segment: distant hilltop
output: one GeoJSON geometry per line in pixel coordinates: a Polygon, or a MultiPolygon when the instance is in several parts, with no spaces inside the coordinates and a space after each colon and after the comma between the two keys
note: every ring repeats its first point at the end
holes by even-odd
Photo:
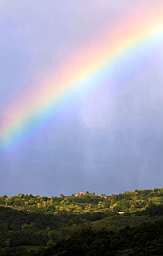
{"type": "Polygon", "coordinates": [[[10,207],[18,210],[37,211],[43,211],[48,213],[57,214],[69,214],[71,213],[80,214],[97,212],[111,214],[128,214],[137,212],[141,213],[146,210],[155,211],[162,212],[163,208],[163,188],[153,188],[155,189],[138,190],[116,194],[109,195],[94,193],[96,192],[81,191],[71,195],[49,196],[44,196],[28,194],[20,194],[13,196],[0,196],[0,206],[5,207],[10,207]]]}

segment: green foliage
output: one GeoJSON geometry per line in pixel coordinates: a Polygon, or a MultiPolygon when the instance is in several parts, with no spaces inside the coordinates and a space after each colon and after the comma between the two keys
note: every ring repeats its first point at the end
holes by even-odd
{"type": "Polygon", "coordinates": [[[78,214],[89,212],[106,212],[124,211],[128,213],[136,211],[143,211],[151,205],[158,205],[163,204],[163,188],[157,189],[156,188],[152,190],[138,190],[131,192],[126,192],[122,194],[116,195],[98,195],[94,193],[84,192],[80,193],[70,196],[66,196],[62,195],[59,197],[48,197],[34,196],[30,194],[19,194],[16,196],[4,196],[0,197],[0,206],[11,207],[20,210],[33,211],[49,213],[53,214],[74,213],[80,213],[78,214]]]}
{"type": "Polygon", "coordinates": [[[131,192],[127,192],[116,195],[98,195],[94,193],[84,192],[69,196],[62,195],[58,197],[47,197],[19,194],[15,196],[0,196],[0,255],[3,256],[42,256],[51,256],[58,255],[71,256],[76,255],[81,256],[116,255],[114,256],[141,255],[163,255],[163,189],[155,189],[151,190],[138,190],[131,192]]]}

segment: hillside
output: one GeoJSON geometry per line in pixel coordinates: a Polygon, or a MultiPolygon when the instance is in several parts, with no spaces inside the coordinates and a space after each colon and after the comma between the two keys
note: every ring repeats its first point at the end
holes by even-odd
{"type": "Polygon", "coordinates": [[[58,197],[48,197],[19,194],[15,196],[0,196],[0,255],[5,256],[15,255],[20,256],[49,255],[47,256],[60,255],[109,255],[163,255],[163,188],[148,190],[139,190],[123,193],[116,195],[98,195],[94,193],[85,192],[79,193],[69,196],[62,195],[58,197]]]}

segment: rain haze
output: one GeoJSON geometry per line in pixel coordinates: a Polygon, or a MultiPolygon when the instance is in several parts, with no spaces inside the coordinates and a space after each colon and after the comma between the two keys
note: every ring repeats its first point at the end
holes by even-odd
{"type": "MultiPolygon", "coordinates": [[[[59,103],[53,106],[45,115],[37,113],[34,117],[34,124],[29,125],[33,117],[26,104],[24,108],[24,100],[29,90],[34,92],[26,102],[30,102],[29,107],[40,97],[42,80],[47,81],[47,86],[53,78],[60,75],[59,70],[64,70],[66,63],[70,63],[76,54],[90,47],[90,51],[96,45],[104,43],[106,33],[110,39],[107,44],[109,51],[115,29],[126,24],[126,19],[131,20],[130,28],[137,22],[131,19],[132,14],[145,9],[144,16],[152,9],[163,9],[163,1],[141,0],[136,1],[122,0],[77,0],[62,1],[46,0],[22,0],[0,0],[0,32],[1,36],[0,45],[0,144],[0,194],[7,194],[26,193],[52,195],[61,193],[70,194],[80,191],[88,191],[100,193],[114,193],[141,188],[158,187],[162,186],[163,174],[162,170],[163,166],[163,66],[163,30],[157,38],[149,38],[125,51],[122,57],[116,57],[114,63],[108,65],[101,71],[100,64],[95,73],[91,72],[84,82],[76,81],[76,85],[85,89],[63,94],[59,99],[59,103]],[[18,131],[21,136],[11,135],[11,142],[8,146],[2,142],[4,138],[3,129],[9,130],[12,125],[12,120],[19,119],[21,110],[26,119],[25,124],[21,124],[18,131]],[[11,112],[13,106],[17,111],[11,112]],[[67,95],[66,100],[63,95],[67,95]]],[[[76,75],[77,69],[74,65],[69,65],[70,73],[76,75]]],[[[54,84],[54,93],[59,84],[54,84]]],[[[115,42],[121,46],[121,40],[115,42]]],[[[98,49],[99,57],[102,52],[98,49]]],[[[81,63],[80,70],[84,68],[81,63]]]]}

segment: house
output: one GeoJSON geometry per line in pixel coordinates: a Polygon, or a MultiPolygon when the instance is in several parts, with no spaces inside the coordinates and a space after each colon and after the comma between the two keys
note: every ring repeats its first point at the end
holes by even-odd
{"type": "Polygon", "coordinates": [[[121,211],[119,211],[118,214],[121,215],[125,214],[125,212],[121,211]]]}
{"type": "Polygon", "coordinates": [[[74,196],[77,197],[83,196],[87,194],[87,192],[78,192],[77,194],[76,192],[74,196]]]}

